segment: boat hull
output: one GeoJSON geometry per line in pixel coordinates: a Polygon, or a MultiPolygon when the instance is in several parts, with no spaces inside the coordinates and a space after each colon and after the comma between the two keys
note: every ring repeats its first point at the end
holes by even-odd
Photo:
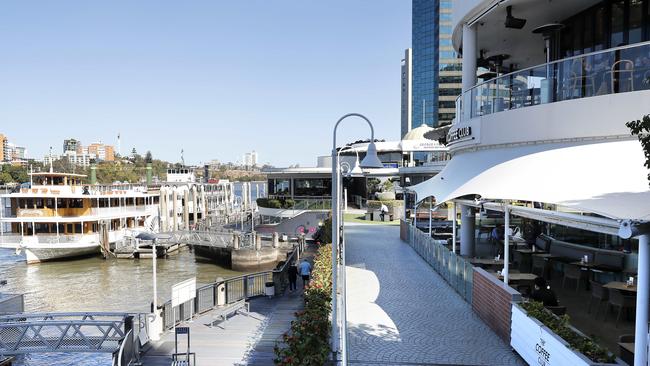
{"type": "Polygon", "coordinates": [[[29,245],[22,248],[25,252],[27,264],[31,264],[54,260],[69,259],[79,257],[92,255],[101,253],[99,245],[95,244],[45,244],[43,245],[29,245]]]}

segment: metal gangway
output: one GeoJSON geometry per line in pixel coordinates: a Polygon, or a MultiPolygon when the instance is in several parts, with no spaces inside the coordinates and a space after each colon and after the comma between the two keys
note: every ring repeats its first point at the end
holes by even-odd
{"type": "Polygon", "coordinates": [[[250,240],[246,240],[247,234],[245,233],[236,233],[232,231],[208,231],[186,230],[173,231],[175,232],[162,233],[160,236],[165,238],[158,239],[156,244],[179,243],[194,246],[200,246],[226,248],[233,246],[233,241],[235,236],[239,236],[240,243],[244,244],[250,242],[250,240]]]}
{"type": "Polygon", "coordinates": [[[137,340],[142,339],[148,339],[146,314],[138,314],[99,312],[73,312],[69,313],[22,313],[0,316],[0,355],[5,356],[34,353],[65,352],[110,353],[114,354],[114,365],[129,365],[137,356],[137,340]]]}

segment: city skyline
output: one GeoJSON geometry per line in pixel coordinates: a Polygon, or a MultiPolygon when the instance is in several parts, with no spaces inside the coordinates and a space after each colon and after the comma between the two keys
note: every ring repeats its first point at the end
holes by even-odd
{"type": "MultiPolygon", "coordinates": [[[[117,134],[121,134],[122,155],[133,147],[142,152],[149,150],[158,158],[178,162],[183,148],[187,164],[196,164],[216,158],[226,161],[237,161],[245,151],[256,150],[275,166],[314,165],[316,156],[329,154],[330,145],[316,136],[331,135],[334,122],[344,113],[357,112],[368,116],[375,125],[377,138],[395,139],[399,138],[400,100],[399,56],[410,43],[410,4],[406,2],[343,2],[309,5],[297,2],[208,3],[176,4],[169,2],[114,3],[109,6],[70,1],[62,3],[3,4],[0,19],[13,32],[0,32],[8,56],[0,60],[2,133],[28,147],[30,157],[40,158],[67,138],[73,137],[82,141],[99,141],[116,146],[117,134]]],[[[368,138],[370,133],[362,123],[346,122],[339,131],[339,141],[345,142],[368,138]]]]}

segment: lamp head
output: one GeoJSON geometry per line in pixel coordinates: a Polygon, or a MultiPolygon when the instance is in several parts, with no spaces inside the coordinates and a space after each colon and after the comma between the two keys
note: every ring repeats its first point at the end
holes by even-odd
{"type": "Polygon", "coordinates": [[[357,153],[357,159],[356,159],[354,168],[349,171],[348,176],[354,177],[358,177],[363,176],[363,171],[361,167],[360,166],[358,155],[357,153]]]}
{"type": "Polygon", "coordinates": [[[377,151],[376,146],[373,141],[369,143],[367,150],[366,155],[361,162],[360,167],[363,168],[383,168],[383,164],[379,159],[377,155],[377,151]]]}

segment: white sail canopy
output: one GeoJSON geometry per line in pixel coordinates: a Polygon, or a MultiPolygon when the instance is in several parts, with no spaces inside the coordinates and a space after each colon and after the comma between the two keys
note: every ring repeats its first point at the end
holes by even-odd
{"type": "Polygon", "coordinates": [[[650,192],[647,178],[649,171],[644,165],[645,160],[640,143],[636,140],[604,142],[569,146],[565,144],[523,146],[514,148],[490,149],[455,155],[440,174],[408,189],[416,192],[418,201],[433,195],[438,203],[468,195],[479,195],[485,199],[534,201],[555,204],[587,212],[591,212],[615,219],[650,220],[650,192]]]}

